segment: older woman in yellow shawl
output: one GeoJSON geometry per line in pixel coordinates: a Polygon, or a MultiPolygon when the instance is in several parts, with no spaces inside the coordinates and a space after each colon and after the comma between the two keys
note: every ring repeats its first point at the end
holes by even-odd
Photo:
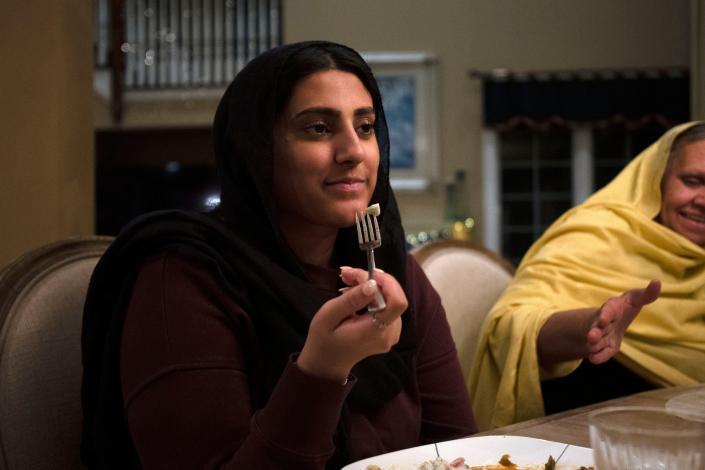
{"type": "Polygon", "coordinates": [[[541,381],[571,374],[585,358],[592,364],[614,361],[652,386],[670,386],[705,382],[705,170],[705,123],[690,123],[673,128],[633,160],[614,180],[583,203],[562,215],[526,253],[513,281],[485,320],[472,373],[468,384],[478,425],[484,430],[544,415],[541,381]]]}

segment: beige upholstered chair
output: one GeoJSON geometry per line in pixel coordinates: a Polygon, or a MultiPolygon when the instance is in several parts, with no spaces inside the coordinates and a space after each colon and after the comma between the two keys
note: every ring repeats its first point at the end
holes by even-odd
{"type": "Polygon", "coordinates": [[[88,237],[60,241],[32,251],[16,259],[0,272],[0,470],[75,470],[81,468],[79,454],[81,419],[80,387],[82,374],[80,344],[83,305],[90,276],[98,259],[112,240],[108,237],[88,237]]]}
{"type": "Polygon", "coordinates": [[[513,277],[514,269],[510,263],[498,255],[471,242],[455,240],[440,240],[427,243],[413,249],[412,253],[439,294],[447,315],[453,338],[457,347],[464,376],[468,377],[474,356],[479,332],[484,318],[513,277]]]}

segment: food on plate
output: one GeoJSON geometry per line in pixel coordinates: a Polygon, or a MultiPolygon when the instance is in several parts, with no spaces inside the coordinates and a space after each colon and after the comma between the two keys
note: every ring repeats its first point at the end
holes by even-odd
{"type": "MultiPolygon", "coordinates": [[[[518,466],[511,461],[508,454],[503,454],[497,464],[493,464],[476,466],[470,466],[466,464],[464,458],[458,458],[450,462],[439,457],[434,460],[424,462],[414,467],[414,470],[515,470],[555,470],[556,463],[553,457],[549,455],[547,462],[542,465],[518,466]]],[[[368,465],[365,470],[397,470],[397,467],[393,465],[385,469],[376,465],[368,465]]],[[[593,470],[593,467],[586,467],[582,466],[574,470],[593,470]]]]}
{"type": "Polygon", "coordinates": [[[374,204],[369,206],[366,210],[367,213],[376,217],[380,215],[380,205],[377,203],[374,204]]]}
{"type": "MultiPolygon", "coordinates": [[[[416,470],[451,470],[466,469],[470,468],[465,463],[463,458],[458,458],[449,463],[449,462],[439,457],[434,460],[424,462],[413,468],[416,470]]],[[[385,470],[383,468],[376,465],[368,465],[365,470],[385,470]]],[[[392,466],[385,469],[388,470],[396,470],[396,466],[392,466]]]]}
{"type": "MultiPolygon", "coordinates": [[[[517,465],[512,462],[511,461],[508,454],[503,454],[499,462],[499,465],[503,467],[510,468],[517,468],[517,465]]],[[[551,460],[553,456],[549,456],[549,460],[551,460]]]]}
{"type": "Polygon", "coordinates": [[[547,462],[544,466],[544,470],[555,470],[556,463],[552,456],[550,454],[547,462]]]}

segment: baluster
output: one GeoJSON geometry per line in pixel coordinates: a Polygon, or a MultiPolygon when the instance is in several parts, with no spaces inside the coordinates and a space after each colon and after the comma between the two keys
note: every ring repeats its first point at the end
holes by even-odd
{"type": "Polygon", "coordinates": [[[106,54],[112,54],[114,46],[121,50],[122,70],[122,84],[129,89],[187,88],[224,85],[255,56],[279,44],[281,40],[281,0],[116,0],[122,6],[121,21],[122,38],[119,44],[106,45],[107,35],[105,23],[110,20],[111,29],[115,29],[110,13],[106,8],[115,8],[116,3],[109,0],[95,0],[95,62],[98,68],[107,61],[106,54]]]}
{"type": "Polygon", "coordinates": [[[234,14],[236,6],[235,4],[235,0],[226,0],[226,9],[223,21],[224,21],[224,27],[226,32],[225,36],[224,59],[226,65],[223,79],[224,83],[229,77],[233,77],[235,73],[235,56],[236,52],[235,43],[236,39],[235,34],[235,18],[234,14]]]}

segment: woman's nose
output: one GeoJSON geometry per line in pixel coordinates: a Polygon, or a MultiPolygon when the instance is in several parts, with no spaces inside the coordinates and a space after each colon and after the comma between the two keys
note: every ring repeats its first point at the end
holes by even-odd
{"type": "Polygon", "coordinates": [[[337,163],[357,163],[364,159],[364,149],[359,135],[354,127],[352,126],[340,132],[336,138],[335,159],[337,163]]]}
{"type": "Polygon", "coordinates": [[[705,208],[705,188],[701,188],[698,192],[693,199],[693,203],[698,206],[702,208],[705,208]]]}

